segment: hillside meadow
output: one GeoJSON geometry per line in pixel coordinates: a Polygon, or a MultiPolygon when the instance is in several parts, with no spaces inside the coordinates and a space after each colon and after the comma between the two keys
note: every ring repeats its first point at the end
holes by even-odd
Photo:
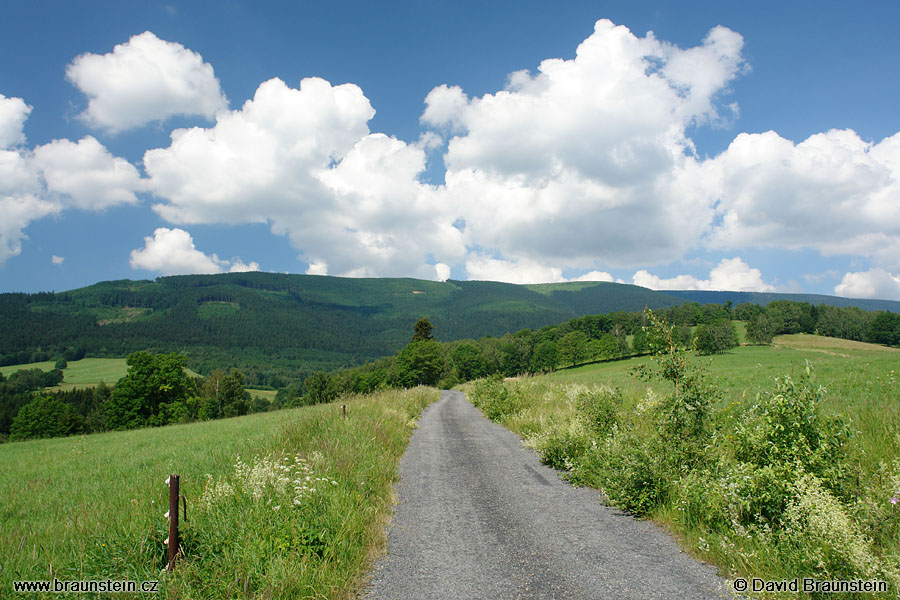
{"type": "MultiPolygon", "coordinates": [[[[591,364],[539,376],[467,383],[469,398],[489,417],[523,436],[524,442],[573,483],[600,488],[609,503],[664,525],[694,557],[716,564],[724,576],[787,580],[808,576],[823,580],[876,579],[887,582],[895,595],[900,586],[900,351],[888,347],[803,334],[777,336],[772,346],[745,346],[704,358],[685,355],[689,366],[680,380],[679,400],[669,380],[636,376],[658,367],[651,356],[591,364]],[[691,373],[702,373],[695,386],[689,378],[691,373]]],[[[810,597],[857,597],[822,593],[810,597]]]]}
{"type": "Polygon", "coordinates": [[[420,388],[343,398],[348,417],[342,418],[340,405],[328,404],[191,424],[0,445],[0,556],[4,556],[0,578],[0,596],[7,596],[14,580],[86,580],[99,579],[160,580],[161,598],[351,598],[384,542],[383,524],[391,508],[391,489],[397,465],[421,410],[440,396],[436,390],[420,388]],[[163,572],[166,560],[168,490],[164,480],[173,472],[181,475],[181,490],[187,499],[187,521],[182,523],[182,556],[174,573],[163,572]]]}
{"type": "MultiPolygon", "coordinates": [[[[127,373],[126,358],[87,358],[67,362],[67,367],[63,370],[64,378],[61,384],[50,389],[68,390],[79,388],[98,386],[101,382],[112,386],[127,373]]],[[[45,371],[54,369],[55,361],[45,361],[33,363],[0,367],[0,371],[5,377],[19,370],[38,369],[45,371]]]]}

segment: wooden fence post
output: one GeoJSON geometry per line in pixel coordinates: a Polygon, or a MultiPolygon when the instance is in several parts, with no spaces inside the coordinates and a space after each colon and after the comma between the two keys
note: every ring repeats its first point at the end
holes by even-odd
{"type": "Polygon", "coordinates": [[[174,571],[174,563],[178,553],[180,543],[179,536],[179,480],[180,478],[178,474],[171,474],[167,481],[169,488],[169,535],[167,540],[168,546],[168,560],[167,571],[174,571]]]}

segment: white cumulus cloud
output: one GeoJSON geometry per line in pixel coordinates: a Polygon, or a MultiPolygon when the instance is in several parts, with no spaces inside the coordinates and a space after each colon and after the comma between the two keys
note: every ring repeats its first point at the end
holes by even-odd
{"type": "Polygon", "coordinates": [[[23,130],[24,124],[33,108],[25,103],[23,99],[14,97],[7,97],[0,93],[0,149],[5,149],[25,142],[25,136],[23,130]]]}
{"type": "MultiPolygon", "coordinates": [[[[614,282],[615,280],[610,273],[594,270],[568,280],[573,281],[583,281],[588,282],[592,281],[605,282],[614,282]]],[[[620,279],[618,283],[624,283],[620,279]]]]}
{"type": "Polygon", "coordinates": [[[258,262],[252,261],[248,264],[245,264],[239,257],[233,259],[228,267],[228,272],[232,273],[241,272],[254,272],[260,270],[258,262]]]}
{"type": "Polygon", "coordinates": [[[435,188],[418,182],[417,176],[425,169],[425,150],[379,133],[370,134],[367,124],[375,112],[359,87],[349,84],[334,86],[322,79],[308,78],[295,90],[276,78],[263,83],[241,109],[218,115],[215,127],[175,130],[170,147],[149,150],[143,159],[153,193],[164,200],[153,208],[171,223],[269,222],[274,233],[287,235],[310,265],[308,272],[355,276],[397,275],[433,278],[435,268],[425,260],[429,252],[446,264],[460,260],[465,255],[460,234],[438,200],[435,188]]]}
{"type": "Polygon", "coordinates": [[[451,272],[451,268],[449,265],[442,263],[438,263],[434,265],[436,278],[437,280],[442,282],[448,280],[450,276],[451,272]]]}
{"type": "Polygon", "coordinates": [[[899,133],[876,144],[866,142],[851,130],[832,130],[825,133],[815,134],[797,145],[773,132],[738,135],[727,150],[707,165],[719,179],[721,222],[712,231],[708,244],[715,248],[738,248],[750,245],[792,249],[812,248],[825,255],[856,254],[871,258],[882,267],[900,269],[900,137],[899,133]]]}
{"type": "Polygon", "coordinates": [[[135,193],[143,188],[144,184],[136,168],[125,159],[112,156],[103,145],[91,136],[86,136],[76,143],[66,139],[57,140],[34,149],[33,165],[42,172],[48,191],[68,196],[68,204],[76,208],[98,210],[119,204],[134,204],[139,201],[135,193]]]}
{"type": "MultiPolygon", "coordinates": [[[[737,135],[727,150],[711,160],[696,155],[689,128],[718,124],[737,115],[737,103],[723,103],[733,81],[746,71],[741,35],[722,26],[711,29],[699,45],[685,49],[601,19],[570,60],[546,59],[534,71],[513,71],[502,89],[475,97],[448,82],[428,93],[420,120],[426,131],[411,143],[368,130],[375,111],[359,86],[306,78],[295,88],[276,78],[260,84],[253,97],[236,110],[227,111],[216,81],[208,109],[193,113],[216,117],[213,126],[173,130],[169,147],[147,150],[142,161],[148,180],[136,183],[131,175],[114,178],[106,157],[110,193],[137,193],[144,186],[158,198],[154,210],[171,224],[261,222],[290,240],[311,273],[351,276],[411,276],[441,279],[462,265],[470,278],[525,282],[566,280],[562,273],[576,271],[601,282],[614,279],[605,269],[635,268],[635,283],[659,289],[772,290],[760,273],[737,258],[723,260],[705,280],[687,275],[663,280],[645,269],[678,261],[694,249],[726,250],[756,246],[863,256],[888,273],[900,270],[900,134],[872,144],[852,131],[827,131],[795,144],[773,132],[737,135]],[[443,146],[446,171],[442,185],[422,183],[430,151],[443,146]]],[[[84,55],[71,64],[126,64],[131,45],[150,47],[140,56],[170,55],[176,65],[190,64],[214,82],[212,70],[197,54],[145,32],[105,56],[84,55]]]]}
{"type": "Polygon", "coordinates": [[[31,222],[60,212],[63,206],[60,200],[46,197],[40,178],[40,174],[31,163],[31,153],[26,149],[18,146],[25,141],[23,125],[31,110],[21,98],[10,98],[0,95],[0,216],[0,265],[4,264],[8,259],[21,253],[23,241],[26,237],[24,230],[31,222]]]}
{"type": "Polygon", "coordinates": [[[205,274],[213,274],[227,271],[231,272],[254,271],[260,270],[256,262],[244,263],[239,257],[229,261],[219,259],[216,254],[208,255],[197,249],[189,233],[181,229],[157,228],[152,237],[148,236],[144,238],[144,247],[131,251],[130,262],[132,268],[158,272],[164,275],[205,274]]]}
{"type": "Polygon", "coordinates": [[[542,283],[553,283],[566,281],[560,268],[550,267],[526,259],[514,260],[493,258],[489,256],[472,254],[466,261],[465,267],[470,280],[476,280],[499,281],[519,284],[542,283]]]}
{"type": "Polygon", "coordinates": [[[542,62],[534,75],[526,71],[513,73],[505,90],[470,99],[458,87],[438,86],[427,96],[423,123],[460,132],[450,139],[445,157],[447,195],[465,223],[467,241],[501,255],[572,268],[591,268],[597,261],[617,267],[672,261],[693,246],[714,216],[715,180],[692,155],[693,147],[685,132],[688,126],[718,120],[716,99],[743,69],[742,36],[721,26],[713,29],[700,46],[683,50],[648,36],[638,38],[627,29],[602,19],[596,23],[593,35],[580,44],[573,60],[549,59],[542,62]]]}
{"type": "Polygon", "coordinates": [[[115,132],[134,128],[156,121],[162,121],[174,115],[198,115],[210,118],[218,111],[227,108],[227,100],[222,92],[211,65],[203,61],[202,56],[177,43],[161,40],[151,32],[146,31],[115,47],[111,53],[101,55],[86,53],[75,58],[66,71],[67,78],[89,98],[87,109],[80,115],[89,125],[115,132]]]}
{"type": "Polygon", "coordinates": [[[834,289],[834,293],[839,296],[855,298],[871,298],[891,300],[900,300],[900,277],[880,268],[874,268],[863,272],[849,272],[844,275],[841,282],[834,289]]]}
{"type": "MultiPolygon", "coordinates": [[[[495,281],[520,284],[572,282],[611,282],[615,281],[610,273],[594,270],[575,277],[567,278],[563,276],[562,269],[526,259],[495,258],[484,254],[474,253],[469,254],[465,266],[469,279],[495,281]]],[[[625,283],[621,279],[618,283],[625,283]]]]}
{"type": "Polygon", "coordinates": [[[0,216],[0,265],[21,252],[22,242],[26,237],[25,230],[30,223],[51,215],[57,215],[69,208],[100,210],[118,204],[139,202],[136,193],[144,189],[145,183],[135,167],[123,159],[112,155],[94,138],[89,135],[77,142],[62,139],[30,149],[24,146],[23,125],[31,110],[22,99],[0,96],[0,216]]]}
{"type": "Polygon", "coordinates": [[[633,277],[633,284],[656,290],[709,290],[732,291],[752,291],[763,292],[774,291],[774,287],[764,282],[761,273],[758,269],[749,267],[739,256],[731,259],[724,259],[715,267],[711,270],[709,279],[698,279],[690,275],[679,275],[673,278],[661,278],[644,270],[637,271],[633,277]]]}

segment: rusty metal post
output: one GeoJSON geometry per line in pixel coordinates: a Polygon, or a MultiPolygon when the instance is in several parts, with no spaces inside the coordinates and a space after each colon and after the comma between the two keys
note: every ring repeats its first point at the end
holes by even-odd
{"type": "Polygon", "coordinates": [[[169,487],[169,513],[168,561],[167,570],[170,571],[174,570],[174,563],[178,553],[179,547],[179,531],[178,527],[179,517],[179,474],[171,474],[168,481],[169,487]]]}

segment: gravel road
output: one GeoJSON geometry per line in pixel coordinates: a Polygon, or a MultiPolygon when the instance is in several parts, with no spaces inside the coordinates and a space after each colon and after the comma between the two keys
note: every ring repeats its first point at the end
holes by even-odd
{"type": "Polygon", "coordinates": [[[400,479],[395,488],[399,502],[389,532],[388,554],[377,561],[365,598],[395,600],[553,598],[563,599],[732,598],[728,582],[717,576],[714,570],[682,553],[672,539],[651,522],[639,521],[599,502],[597,490],[573,487],[559,478],[556,472],[540,463],[534,452],[524,447],[518,436],[483,417],[459,392],[448,392],[424,411],[400,466],[400,479]]]}

